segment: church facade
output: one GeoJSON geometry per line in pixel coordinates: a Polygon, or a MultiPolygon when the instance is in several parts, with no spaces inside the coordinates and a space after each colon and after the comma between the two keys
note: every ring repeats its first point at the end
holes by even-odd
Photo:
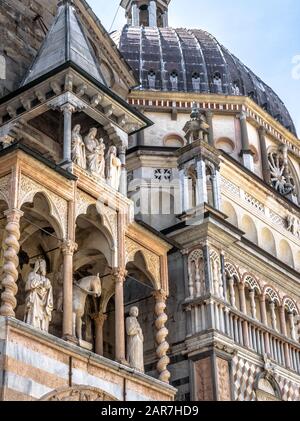
{"type": "Polygon", "coordinates": [[[0,293],[0,400],[61,400],[298,401],[300,396],[299,289],[300,251],[300,185],[299,174],[300,150],[294,124],[285,106],[277,94],[212,36],[203,30],[174,29],[169,26],[168,12],[172,0],[125,0],[121,1],[128,23],[119,31],[108,34],[85,0],[35,0],[27,3],[15,0],[0,5],[1,34],[5,42],[0,47],[0,293]]]}

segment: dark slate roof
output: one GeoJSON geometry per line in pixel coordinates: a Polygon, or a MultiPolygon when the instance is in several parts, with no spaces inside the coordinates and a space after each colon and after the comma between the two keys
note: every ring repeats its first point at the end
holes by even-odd
{"type": "Polygon", "coordinates": [[[21,85],[21,87],[68,62],[72,62],[78,66],[95,79],[103,84],[106,84],[101,74],[100,69],[93,51],[75,11],[74,7],[70,3],[72,2],[67,2],[59,8],[57,14],[51,27],[36,57],[26,75],[21,85]]]}
{"type": "Polygon", "coordinates": [[[247,67],[224,47],[210,34],[202,30],[143,27],[130,27],[126,25],[122,30],[111,35],[113,39],[141,82],[140,89],[149,89],[149,80],[148,75],[151,70],[155,72],[155,90],[172,91],[170,75],[175,70],[178,76],[178,91],[188,92],[217,93],[225,95],[237,95],[234,88],[237,84],[239,91],[239,95],[249,96],[259,105],[284,126],[296,135],[295,127],[291,117],[284,104],[274,91],[268,86],[247,67]],[[214,77],[217,72],[221,77],[221,89],[219,92],[214,82],[214,77]],[[200,89],[195,88],[192,77],[196,74],[200,76],[200,89]]]}

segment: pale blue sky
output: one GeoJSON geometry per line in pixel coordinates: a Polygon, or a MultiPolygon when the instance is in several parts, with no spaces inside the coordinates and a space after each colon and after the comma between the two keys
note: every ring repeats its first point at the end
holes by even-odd
{"type": "MultiPolygon", "coordinates": [[[[204,0],[172,0],[169,9],[170,13],[169,22],[170,26],[179,27],[200,28],[209,31],[226,47],[239,58],[269,85],[274,89],[285,103],[291,114],[297,127],[298,134],[300,138],[300,107],[299,103],[300,91],[300,70],[298,79],[292,78],[292,71],[294,66],[292,62],[293,57],[300,54],[300,0],[216,0],[212,1],[204,0]]],[[[107,30],[109,30],[118,7],[120,0],[87,0],[107,30]]],[[[112,30],[121,28],[125,22],[125,16],[124,9],[120,8],[118,15],[112,30]]]]}

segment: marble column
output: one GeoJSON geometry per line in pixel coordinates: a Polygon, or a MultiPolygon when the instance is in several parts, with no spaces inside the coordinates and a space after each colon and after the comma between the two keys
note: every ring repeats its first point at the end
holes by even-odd
{"type": "Polygon", "coordinates": [[[232,277],[230,277],[228,281],[229,283],[229,291],[230,303],[232,307],[236,308],[236,302],[234,286],[234,278],[232,277]]]}
{"type": "Polygon", "coordinates": [[[107,315],[103,314],[99,314],[94,318],[95,324],[95,351],[97,355],[103,356],[104,352],[103,345],[103,329],[104,323],[107,319],[107,315]]]}
{"type": "Polygon", "coordinates": [[[123,145],[122,145],[118,147],[118,150],[119,158],[121,162],[121,174],[119,191],[125,196],[127,197],[127,177],[126,158],[126,147],[123,145]]]}
{"type": "Polygon", "coordinates": [[[131,9],[132,17],[132,26],[135,27],[139,27],[140,25],[140,12],[138,7],[136,3],[134,2],[132,5],[132,11],[131,9]]]}
{"type": "Polygon", "coordinates": [[[288,314],[290,325],[290,333],[291,337],[295,342],[297,339],[297,335],[296,331],[295,320],[294,313],[291,312],[289,313],[288,314]]]}
{"type": "Polygon", "coordinates": [[[280,327],[282,335],[287,336],[288,336],[287,331],[286,321],[285,314],[285,307],[281,306],[279,310],[280,316],[280,327]]]}
{"type": "MultiPolygon", "coordinates": [[[[238,285],[240,300],[240,308],[241,312],[247,315],[246,299],[245,294],[245,286],[243,283],[239,283],[238,285]]],[[[248,323],[247,321],[243,321],[243,329],[244,345],[247,347],[249,347],[249,334],[248,323]]]]}
{"type": "Polygon", "coordinates": [[[64,131],[63,152],[63,163],[71,163],[72,161],[71,151],[72,145],[71,147],[72,137],[72,114],[75,110],[74,106],[71,106],[73,105],[67,103],[61,107],[61,111],[63,112],[64,116],[64,131]]]}
{"type": "Polygon", "coordinates": [[[251,150],[250,149],[249,137],[247,123],[247,116],[246,112],[242,111],[239,116],[241,129],[241,139],[242,147],[241,154],[243,162],[243,165],[251,171],[255,170],[254,169],[253,155],[251,150]]]}
{"type": "Polygon", "coordinates": [[[213,113],[211,110],[207,110],[206,113],[207,124],[209,125],[209,129],[208,140],[209,145],[214,146],[214,138],[213,121],[213,113]]]}
{"type": "Polygon", "coordinates": [[[168,17],[168,11],[165,11],[162,16],[163,27],[166,28],[169,26],[168,17]]]}
{"type": "Polygon", "coordinates": [[[215,173],[211,175],[212,186],[213,192],[213,200],[214,208],[218,210],[222,209],[221,208],[221,187],[220,174],[218,170],[217,169],[215,173]]]}
{"type": "Polygon", "coordinates": [[[186,174],[186,170],[185,169],[181,169],[179,173],[180,181],[181,200],[182,204],[182,212],[184,212],[188,210],[189,208],[189,180],[186,174]]]}
{"type": "Polygon", "coordinates": [[[61,248],[63,255],[63,294],[63,338],[68,339],[75,337],[73,322],[73,256],[78,247],[74,241],[70,240],[66,240],[62,245],[61,248]]]}
{"type": "MultiPolygon", "coordinates": [[[[287,329],[285,314],[285,307],[281,306],[279,310],[280,318],[280,327],[282,335],[286,336],[287,337],[288,336],[287,329]]],[[[284,350],[285,364],[287,368],[290,368],[291,366],[290,356],[289,351],[289,347],[287,343],[284,343],[284,350]]]]}
{"type": "Polygon", "coordinates": [[[157,366],[157,370],[159,374],[159,380],[169,384],[170,377],[171,375],[167,368],[170,362],[170,358],[166,355],[169,349],[169,345],[166,339],[168,335],[168,330],[165,326],[168,318],[165,312],[167,295],[163,290],[154,292],[155,304],[155,312],[156,318],[155,322],[156,332],[156,341],[157,345],[156,354],[159,359],[157,366]]]}
{"type": "Polygon", "coordinates": [[[268,326],[267,315],[266,308],[266,304],[265,295],[260,295],[259,298],[260,305],[261,319],[262,324],[265,324],[263,325],[268,326]]]}
{"type": "Polygon", "coordinates": [[[262,164],[262,168],[263,178],[266,183],[270,185],[271,183],[270,169],[269,165],[267,149],[265,136],[266,132],[265,128],[261,126],[258,130],[260,143],[261,154],[262,164]]]}
{"type": "Polygon", "coordinates": [[[256,319],[256,309],[255,294],[255,290],[251,290],[249,293],[250,300],[251,314],[252,318],[255,319],[256,319]]]}
{"type": "Polygon", "coordinates": [[[15,309],[17,305],[16,296],[18,289],[17,285],[19,260],[18,255],[20,248],[19,240],[20,238],[20,219],[23,215],[23,212],[17,209],[6,210],[5,214],[7,221],[5,229],[5,234],[3,260],[4,260],[2,278],[1,282],[2,286],[0,316],[15,317],[15,309]]]}
{"type": "Polygon", "coordinates": [[[243,283],[239,283],[238,285],[240,301],[240,311],[246,315],[247,313],[246,301],[245,292],[245,285],[243,283]]]}
{"type": "Polygon", "coordinates": [[[277,320],[275,308],[275,304],[276,303],[272,302],[269,304],[271,313],[271,318],[272,328],[277,331],[277,320]]]}
{"type": "Polygon", "coordinates": [[[123,364],[126,363],[125,342],[125,328],[124,305],[124,283],[126,279],[127,273],[125,269],[117,268],[113,271],[113,275],[115,284],[115,357],[116,361],[123,364]]]}
{"type": "Polygon", "coordinates": [[[202,159],[197,161],[197,189],[198,193],[197,198],[197,205],[200,205],[208,202],[207,182],[206,177],[206,166],[205,161],[202,160],[202,159]]]}
{"type": "Polygon", "coordinates": [[[150,0],[148,9],[149,15],[149,26],[152,27],[157,27],[157,5],[155,0],[150,0]]]}

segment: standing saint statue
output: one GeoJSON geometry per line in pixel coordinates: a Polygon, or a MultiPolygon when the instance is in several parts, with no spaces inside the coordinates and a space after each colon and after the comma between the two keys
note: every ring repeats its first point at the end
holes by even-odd
{"type": "Polygon", "coordinates": [[[127,360],[130,366],[131,367],[139,371],[144,372],[144,366],[143,347],[144,337],[139,323],[137,319],[140,310],[136,307],[132,307],[130,310],[129,315],[126,320],[127,345],[127,360]]]}
{"type": "Polygon", "coordinates": [[[107,181],[110,186],[116,190],[118,190],[119,189],[121,173],[121,162],[120,160],[117,156],[117,148],[114,146],[109,147],[107,162],[108,160],[107,167],[107,181]]]}
{"type": "Polygon", "coordinates": [[[46,276],[46,262],[42,259],[38,259],[35,263],[34,269],[29,274],[26,282],[25,289],[27,295],[25,302],[25,314],[24,321],[36,328],[48,332],[53,310],[53,292],[51,282],[46,276]]]}
{"type": "Polygon", "coordinates": [[[96,137],[97,135],[97,128],[92,128],[89,132],[87,136],[85,137],[84,141],[86,148],[87,167],[88,171],[97,175],[104,179],[105,176],[105,145],[103,139],[98,140],[96,137]]]}
{"type": "Polygon", "coordinates": [[[85,145],[82,138],[82,137],[80,133],[81,127],[78,123],[74,128],[72,132],[72,161],[76,164],[80,166],[81,168],[86,169],[86,158],[85,145]]]}

